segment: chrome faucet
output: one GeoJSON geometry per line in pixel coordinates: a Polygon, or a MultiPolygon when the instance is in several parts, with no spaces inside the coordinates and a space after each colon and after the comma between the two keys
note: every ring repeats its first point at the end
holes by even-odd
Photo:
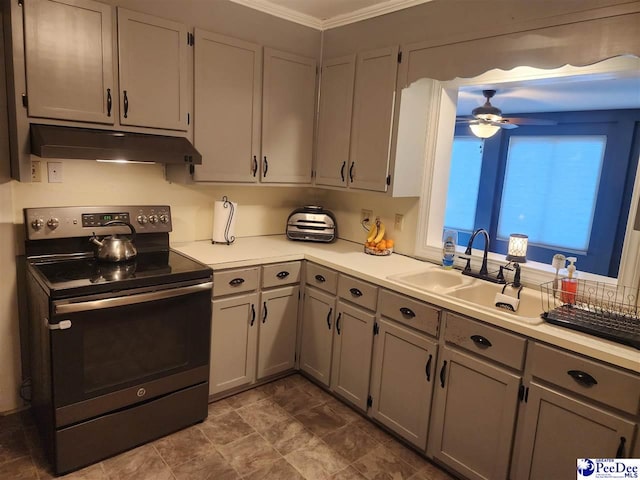
{"type": "Polygon", "coordinates": [[[464,254],[467,261],[462,273],[467,275],[497,283],[505,283],[502,266],[497,276],[493,277],[489,275],[487,265],[487,260],[490,243],[490,238],[486,229],[482,228],[474,231],[471,236],[464,254]],[[479,272],[475,273],[471,271],[471,255],[473,242],[478,234],[482,234],[484,237],[484,249],[482,263],[479,272]]]}

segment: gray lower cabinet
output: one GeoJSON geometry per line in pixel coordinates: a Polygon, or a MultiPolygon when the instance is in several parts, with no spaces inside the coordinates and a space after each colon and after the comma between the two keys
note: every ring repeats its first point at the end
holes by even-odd
{"type": "Polygon", "coordinates": [[[612,458],[618,455],[629,456],[628,448],[634,434],[635,424],[615,414],[536,383],[532,383],[529,388],[528,399],[522,426],[523,430],[523,442],[516,469],[515,479],[547,480],[553,478],[576,478],[576,459],[581,458],[612,458]]]}
{"type": "Polygon", "coordinates": [[[445,346],[440,358],[429,443],[430,453],[437,459],[470,479],[507,479],[518,404],[518,392],[521,381],[520,376],[500,367],[445,346]]]}
{"type": "Polygon", "coordinates": [[[256,364],[256,343],[258,336],[258,292],[219,299],[214,299],[212,303],[211,360],[209,383],[210,396],[233,388],[251,384],[255,380],[256,364]]]}
{"type": "Polygon", "coordinates": [[[370,413],[372,417],[423,451],[426,446],[428,422],[431,409],[431,400],[434,382],[437,348],[436,342],[417,332],[381,317],[377,322],[377,332],[375,336],[372,366],[371,389],[372,403],[370,413]]]}
{"type": "Polygon", "coordinates": [[[367,410],[367,399],[369,391],[369,383],[375,314],[350,305],[342,301],[337,302],[337,314],[334,331],[331,380],[330,387],[332,391],[363,411],[367,410]]]}
{"type": "Polygon", "coordinates": [[[295,368],[295,356],[297,321],[299,297],[299,286],[295,285],[270,290],[261,292],[261,305],[257,360],[257,379],[259,379],[295,368]]]}
{"type": "Polygon", "coordinates": [[[311,287],[305,288],[300,359],[300,368],[326,386],[330,386],[331,367],[336,300],[334,296],[311,287]]]}

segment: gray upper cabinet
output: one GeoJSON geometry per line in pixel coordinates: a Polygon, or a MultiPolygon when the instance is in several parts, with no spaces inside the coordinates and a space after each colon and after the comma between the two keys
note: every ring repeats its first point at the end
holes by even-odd
{"type": "Polygon", "coordinates": [[[349,156],[356,55],[350,55],[324,61],[321,72],[321,86],[317,144],[315,185],[338,186],[344,187],[348,186],[349,156]]]}
{"type": "Polygon", "coordinates": [[[258,181],[258,169],[260,154],[260,138],[262,94],[262,46],[255,44],[196,29],[195,38],[194,144],[203,157],[203,164],[195,167],[194,181],[253,182],[258,181]]]}
{"type": "Polygon", "coordinates": [[[24,28],[28,105],[28,116],[35,117],[112,124],[114,120],[113,104],[118,98],[113,60],[112,6],[90,0],[30,0],[24,3],[24,28]]]}
{"type": "Polygon", "coordinates": [[[188,31],[186,25],[140,13],[118,8],[118,41],[119,63],[120,105],[120,123],[124,125],[186,131],[188,127],[189,99],[190,89],[188,83],[187,39],[188,31]]]}
{"type": "Polygon", "coordinates": [[[356,73],[350,154],[349,179],[351,187],[359,189],[385,192],[387,188],[391,133],[395,95],[398,53],[398,46],[358,54],[356,73]]]}
{"type": "Polygon", "coordinates": [[[310,183],[311,179],[315,102],[316,68],[316,59],[299,56],[265,47],[264,55],[262,150],[261,181],[267,183],[310,183]]]}

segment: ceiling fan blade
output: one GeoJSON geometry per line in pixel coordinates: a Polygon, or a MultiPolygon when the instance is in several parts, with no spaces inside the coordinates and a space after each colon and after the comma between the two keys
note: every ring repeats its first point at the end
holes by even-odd
{"type": "Polygon", "coordinates": [[[509,117],[504,119],[510,123],[522,125],[538,125],[542,126],[549,125],[547,126],[557,125],[558,123],[557,121],[544,119],[529,118],[519,117],[509,117]]]}
{"type": "Polygon", "coordinates": [[[515,123],[503,122],[491,122],[492,125],[494,125],[498,126],[503,129],[513,129],[518,128],[518,125],[514,124],[515,123]]]}

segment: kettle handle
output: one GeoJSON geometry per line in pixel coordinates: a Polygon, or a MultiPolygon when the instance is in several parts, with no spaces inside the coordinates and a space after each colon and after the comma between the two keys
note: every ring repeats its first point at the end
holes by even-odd
{"type": "Polygon", "coordinates": [[[131,223],[120,220],[113,220],[102,224],[102,226],[119,225],[124,225],[129,227],[131,231],[131,240],[134,240],[136,235],[136,231],[134,227],[131,223]]]}

